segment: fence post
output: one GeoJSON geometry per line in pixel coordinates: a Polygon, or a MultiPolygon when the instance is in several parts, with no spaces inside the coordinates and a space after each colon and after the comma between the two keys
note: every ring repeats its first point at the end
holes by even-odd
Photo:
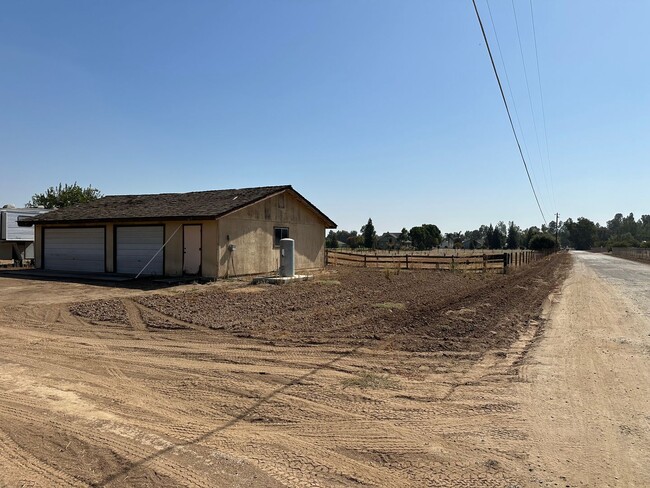
{"type": "Polygon", "coordinates": [[[486,273],[487,271],[487,256],[484,252],[483,257],[483,272],[486,273]]]}
{"type": "Polygon", "coordinates": [[[368,255],[364,254],[364,268],[367,267],[367,256],[368,255]]]}
{"type": "Polygon", "coordinates": [[[507,273],[508,259],[508,253],[504,253],[503,258],[503,273],[505,274],[507,273]]]}
{"type": "Polygon", "coordinates": [[[408,271],[409,267],[408,254],[407,253],[405,257],[406,259],[406,268],[408,271]]]}

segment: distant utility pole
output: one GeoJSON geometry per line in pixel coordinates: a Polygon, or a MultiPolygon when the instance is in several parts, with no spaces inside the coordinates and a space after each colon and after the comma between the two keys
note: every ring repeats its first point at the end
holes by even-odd
{"type": "Polygon", "coordinates": [[[558,239],[559,229],[559,213],[557,213],[555,214],[556,218],[556,248],[560,249],[559,248],[559,243],[558,239]]]}

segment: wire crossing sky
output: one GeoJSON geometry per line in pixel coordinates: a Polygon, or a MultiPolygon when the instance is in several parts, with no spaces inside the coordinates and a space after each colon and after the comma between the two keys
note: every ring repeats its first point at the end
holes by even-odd
{"type": "MultiPolygon", "coordinates": [[[[545,216],[539,201],[536,190],[530,175],[529,169],[520,144],[514,125],[508,105],[492,54],[489,45],[481,19],[476,5],[475,0],[472,0],[477,18],[480,26],[483,37],[486,42],[486,46],[495,77],[497,81],[499,89],[513,134],[515,139],[518,150],[520,155],[536,202],[544,224],[548,222],[545,216]]],[[[532,108],[531,104],[531,113],[533,113],[532,108]]],[[[530,90],[529,92],[529,100],[530,98],[530,90]]]]}
{"type": "MultiPolygon", "coordinates": [[[[0,203],[24,204],[36,193],[61,182],[95,186],[106,194],[174,192],[290,183],[343,228],[358,230],[371,216],[378,233],[432,222],[448,233],[504,220],[525,227],[542,224],[499,96],[472,2],[388,1],[373,2],[217,1],[136,0],[132,2],[38,1],[4,3],[0,23],[0,203]]],[[[584,216],[603,223],[618,212],[648,213],[650,178],[650,32],[646,26],[650,5],[647,1],[519,0],[514,2],[477,1],[494,52],[515,127],[546,217],[558,210],[564,218],[584,216]]]]}

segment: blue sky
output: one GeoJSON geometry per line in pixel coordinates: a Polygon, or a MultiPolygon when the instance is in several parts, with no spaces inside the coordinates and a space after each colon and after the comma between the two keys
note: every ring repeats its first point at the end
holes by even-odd
{"type": "MultiPolygon", "coordinates": [[[[4,2],[0,23],[0,203],[25,204],[33,194],[59,182],[91,184],[107,194],[174,192],[290,183],[345,229],[359,229],[371,216],[379,232],[433,222],[446,232],[475,228],[484,223],[513,220],[522,227],[542,224],[520,160],[470,1],[189,1],[81,1],[4,2]]],[[[515,4],[531,95],[529,102],[511,1],[489,0],[512,92],[505,92],[518,113],[529,161],[547,220],[557,210],[563,218],[585,216],[603,223],[617,212],[650,213],[650,28],[650,1],[533,1],[548,143],[547,159],[529,1],[516,0],[515,4]]],[[[504,83],[505,77],[485,0],[477,0],[504,83]]]]}

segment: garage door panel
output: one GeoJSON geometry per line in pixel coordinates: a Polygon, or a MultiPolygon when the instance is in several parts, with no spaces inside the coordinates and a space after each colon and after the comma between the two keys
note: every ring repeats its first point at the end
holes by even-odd
{"type": "Polygon", "coordinates": [[[125,226],[116,228],[116,269],[117,273],[137,274],[142,271],[142,275],[162,275],[164,267],[164,255],[161,249],[164,242],[164,226],[125,226]],[[151,264],[147,264],[151,259],[151,264]]]}
{"type": "Polygon", "coordinates": [[[43,252],[44,257],[43,266],[46,269],[65,271],[105,272],[105,232],[104,228],[63,228],[59,229],[44,229],[43,252]]]}

